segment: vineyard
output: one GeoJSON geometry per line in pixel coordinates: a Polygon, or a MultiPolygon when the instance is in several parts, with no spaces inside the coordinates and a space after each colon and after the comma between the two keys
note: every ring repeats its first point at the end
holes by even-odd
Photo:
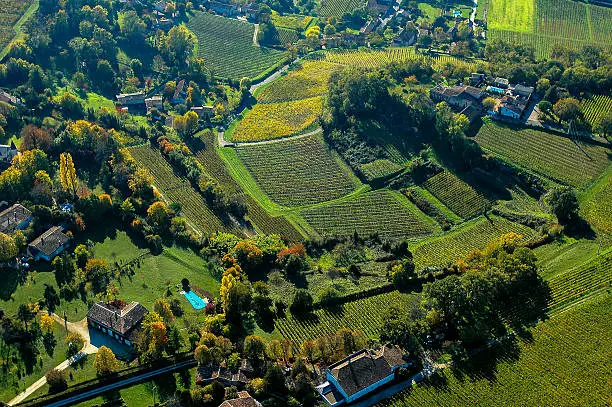
{"type": "Polygon", "coordinates": [[[578,50],[586,45],[596,45],[608,50],[612,49],[612,10],[608,7],[597,6],[583,2],[567,0],[496,0],[490,0],[487,12],[487,19],[489,28],[488,39],[500,39],[532,46],[536,52],[536,56],[541,58],[548,57],[554,44],[560,44],[571,49],[578,50]],[[535,2],[535,15],[528,19],[529,13],[518,15],[510,11],[506,16],[503,11],[532,10],[535,2]],[[513,26],[511,22],[520,23],[513,26]],[[503,10],[497,14],[497,9],[503,10]]]}
{"type": "Polygon", "coordinates": [[[427,180],[422,186],[460,217],[467,218],[480,214],[489,206],[489,200],[477,191],[470,185],[460,179],[449,171],[444,171],[427,180]]]}
{"type": "Polygon", "coordinates": [[[582,101],[582,111],[584,115],[586,120],[591,126],[595,126],[599,118],[603,117],[611,112],[612,112],[612,97],[604,95],[594,95],[582,101]]]}
{"type": "Polygon", "coordinates": [[[352,12],[357,9],[364,6],[364,0],[321,0],[320,6],[320,10],[318,14],[325,17],[341,17],[348,12],[352,12]]]}
{"type": "Polygon", "coordinates": [[[269,144],[236,148],[236,153],[263,190],[273,201],[285,206],[298,206],[318,203],[339,198],[351,192],[357,187],[357,183],[350,171],[342,165],[332,154],[321,138],[316,136],[310,136],[293,140],[288,140],[269,144]]]}
{"type": "Polygon", "coordinates": [[[289,29],[280,27],[278,29],[277,27],[278,39],[278,43],[284,46],[287,44],[292,44],[298,41],[299,39],[299,35],[297,31],[293,29],[289,29]]]}
{"type": "Polygon", "coordinates": [[[400,165],[386,159],[380,159],[369,163],[361,165],[359,169],[368,182],[370,182],[388,177],[397,173],[404,168],[400,165]]]}
{"type": "Polygon", "coordinates": [[[475,139],[484,149],[509,161],[532,170],[551,179],[577,187],[582,187],[597,177],[609,164],[608,152],[606,148],[585,143],[573,141],[565,137],[531,129],[515,129],[506,126],[487,123],[479,131],[475,139]]]}
{"type": "MultiPolygon", "coordinates": [[[[208,233],[213,233],[219,231],[225,231],[226,228],[221,221],[208,207],[202,196],[195,190],[187,180],[176,175],[169,163],[168,164],[159,151],[153,149],[146,145],[129,148],[129,150],[139,166],[148,169],[154,177],[154,185],[158,188],[165,198],[171,202],[176,202],[180,204],[182,208],[182,214],[187,220],[196,230],[208,233]]],[[[240,233],[238,230],[233,232],[240,233]]]]}
{"type": "Polygon", "coordinates": [[[236,126],[235,130],[230,135],[231,141],[240,142],[249,142],[276,139],[298,134],[313,126],[321,114],[323,107],[323,101],[321,97],[314,97],[307,99],[287,102],[264,104],[257,104],[249,111],[244,116],[236,126]]]}
{"type": "Polygon", "coordinates": [[[271,18],[273,23],[275,27],[277,27],[295,30],[305,30],[309,25],[314,18],[311,16],[299,15],[293,14],[289,14],[281,15],[274,11],[273,12],[271,18]]]}
{"type": "Polygon", "coordinates": [[[275,103],[310,98],[326,94],[328,88],[327,86],[329,78],[333,71],[339,68],[337,64],[315,61],[305,61],[297,64],[289,73],[274,81],[256,93],[257,100],[262,103],[275,103]]]}
{"type": "Polygon", "coordinates": [[[275,321],[277,327],[282,335],[296,344],[300,344],[306,340],[334,333],[341,328],[346,328],[363,331],[368,338],[378,339],[383,322],[384,313],[390,304],[399,305],[406,304],[411,296],[394,291],[393,292],[369,297],[346,303],[336,312],[325,309],[315,310],[313,318],[302,320],[289,316],[275,321]]]}
{"type": "Polygon", "coordinates": [[[337,235],[350,236],[356,231],[363,237],[377,232],[382,238],[400,238],[404,237],[415,238],[431,235],[437,228],[430,219],[423,214],[401,194],[387,190],[379,190],[373,192],[352,197],[348,197],[340,201],[321,205],[305,209],[301,214],[312,227],[319,233],[323,235],[337,235]]]}
{"type": "Polygon", "coordinates": [[[484,248],[490,242],[506,233],[514,232],[522,236],[521,241],[525,242],[534,237],[536,232],[528,227],[515,223],[500,217],[490,216],[490,220],[480,217],[464,224],[444,235],[434,237],[409,246],[418,270],[428,266],[444,266],[466,256],[471,251],[484,248]]]}
{"type": "Polygon", "coordinates": [[[15,35],[14,26],[17,21],[18,21],[28,8],[34,1],[32,0],[12,0],[8,1],[2,1],[0,5],[0,51],[9,44],[15,35]]]}
{"type": "Polygon", "coordinates": [[[586,219],[597,229],[605,233],[612,233],[612,167],[609,167],[606,173],[601,179],[586,191],[580,200],[581,215],[586,219]]]}
{"type": "Polygon", "coordinates": [[[285,59],[284,52],[260,47],[253,45],[254,25],[249,23],[201,12],[194,12],[194,16],[189,19],[187,26],[198,38],[198,55],[206,61],[207,66],[211,68],[215,76],[234,79],[239,79],[245,76],[253,78],[258,76],[278,65],[285,59]]]}
{"type": "Polygon", "coordinates": [[[383,407],[457,406],[588,406],[608,406],[610,399],[610,382],[612,378],[612,352],[609,345],[612,329],[610,314],[612,310],[612,296],[605,294],[591,301],[550,319],[534,328],[530,340],[519,341],[518,352],[510,345],[493,348],[501,359],[492,372],[487,357],[492,355],[488,352],[477,359],[483,363],[444,369],[439,376],[399,394],[379,405],[383,407]]]}

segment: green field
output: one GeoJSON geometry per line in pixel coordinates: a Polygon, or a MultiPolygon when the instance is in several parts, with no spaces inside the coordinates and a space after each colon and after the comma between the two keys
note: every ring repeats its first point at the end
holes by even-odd
{"type": "Polygon", "coordinates": [[[296,30],[305,30],[309,25],[314,18],[311,16],[292,14],[286,14],[282,15],[274,11],[273,12],[271,18],[274,25],[277,27],[296,30]]]}
{"type": "Polygon", "coordinates": [[[285,59],[284,52],[256,46],[252,43],[255,28],[253,24],[197,11],[188,21],[187,26],[198,38],[198,55],[203,58],[209,68],[213,71],[214,75],[225,78],[238,79],[245,76],[255,78],[277,66],[285,59]]]}
{"type": "Polygon", "coordinates": [[[422,186],[456,214],[464,218],[468,218],[482,213],[490,204],[489,200],[473,187],[462,180],[455,175],[448,171],[444,171],[427,180],[422,186]]]}
{"type": "Polygon", "coordinates": [[[0,53],[8,45],[17,33],[14,27],[31,5],[37,3],[33,0],[10,0],[2,1],[0,5],[0,53]]]}
{"type": "Polygon", "coordinates": [[[362,7],[364,4],[364,0],[319,0],[320,8],[319,15],[326,17],[334,16],[335,17],[342,17],[343,13],[351,12],[358,8],[362,7]]]}
{"type": "Polygon", "coordinates": [[[484,248],[488,243],[506,233],[514,232],[523,236],[522,240],[526,241],[535,236],[535,231],[525,226],[511,222],[501,217],[491,216],[489,220],[482,216],[463,224],[443,235],[430,238],[411,245],[410,249],[413,254],[415,264],[419,270],[427,266],[443,266],[467,255],[471,251],[484,248]]]}
{"type": "Polygon", "coordinates": [[[509,345],[493,348],[500,361],[494,368],[486,358],[494,356],[488,352],[476,357],[481,364],[461,365],[443,370],[438,378],[416,386],[379,405],[386,407],[439,406],[579,406],[610,406],[610,384],[612,380],[612,352],[609,342],[612,332],[612,321],[609,317],[612,310],[612,296],[607,293],[589,302],[582,304],[539,325],[531,331],[533,338],[518,341],[518,350],[509,345]]]}
{"type": "Polygon", "coordinates": [[[181,215],[185,217],[192,228],[199,232],[213,233],[219,231],[223,231],[227,229],[220,219],[213,213],[207,205],[204,199],[190,184],[187,180],[175,174],[169,163],[165,160],[160,152],[146,145],[130,148],[131,153],[138,165],[149,170],[154,178],[154,185],[162,194],[167,201],[179,203],[182,207],[182,211],[181,215]]]}
{"type": "Polygon", "coordinates": [[[609,150],[603,147],[577,141],[575,142],[565,137],[527,128],[519,129],[487,122],[480,130],[474,139],[486,150],[514,164],[520,165],[555,181],[581,188],[599,176],[609,164],[609,150]]]}
{"type": "Polygon", "coordinates": [[[594,95],[587,98],[582,101],[582,111],[584,115],[586,120],[591,126],[595,126],[599,118],[604,116],[612,111],[612,97],[604,95],[594,95]]]}
{"type": "Polygon", "coordinates": [[[302,138],[277,142],[269,144],[235,148],[238,156],[266,194],[275,202],[284,206],[299,206],[313,204],[339,198],[353,191],[358,185],[350,170],[344,165],[329,150],[320,136],[311,136],[302,138]]]}
{"type": "Polygon", "coordinates": [[[503,30],[521,32],[533,32],[534,18],[536,7],[535,0],[490,0],[487,14],[488,28],[491,30],[503,30]]]}
{"type": "Polygon", "coordinates": [[[321,235],[337,235],[350,236],[356,231],[363,237],[377,232],[382,238],[417,238],[427,236],[439,230],[437,225],[416,208],[407,198],[395,191],[379,190],[373,192],[350,197],[334,202],[315,206],[305,209],[301,213],[308,223],[321,235]]]}
{"type": "Polygon", "coordinates": [[[612,233],[612,165],[601,178],[597,182],[584,192],[580,198],[580,209],[581,215],[593,225],[598,230],[605,233],[612,233]]]}

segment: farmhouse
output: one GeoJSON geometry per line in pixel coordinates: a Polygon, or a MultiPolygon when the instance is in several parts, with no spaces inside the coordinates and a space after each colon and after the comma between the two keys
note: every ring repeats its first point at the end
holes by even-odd
{"type": "Polygon", "coordinates": [[[394,380],[395,372],[401,367],[406,367],[412,364],[405,361],[403,353],[398,346],[385,346],[375,350],[363,349],[330,366],[326,372],[326,382],[317,387],[317,389],[325,401],[331,406],[336,406],[350,403],[371,393],[394,380]]]}
{"type": "Polygon", "coordinates": [[[460,108],[464,108],[470,105],[478,106],[487,94],[480,89],[470,86],[461,86],[447,87],[443,85],[438,85],[430,90],[430,98],[435,101],[443,101],[448,103],[449,105],[460,108]]]}
{"type": "Polygon", "coordinates": [[[130,346],[134,343],[135,335],[140,327],[142,321],[149,311],[138,302],[133,302],[126,304],[121,301],[114,301],[112,302],[98,302],[91,307],[87,314],[87,318],[88,326],[95,328],[112,337],[120,342],[130,346]]]}
{"type": "Polygon", "coordinates": [[[163,109],[163,99],[161,95],[155,95],[153,96],[145,99],[145,103],[147,111],[147,114],[151,109],[155,108],[159,110],[163,109]]]}
{"type": "Polygon", "coordinates": [[[14,204],[14,205],[5,210],[0,213],[0,233],[4,233],[7,234],[19,229],[25,229],[29,225],[32,220],[32,212],[20,204],[14,204]]]}
{"type": "Polygon", "coordinates": [[[263,406],[246,391],[242,391],[237,393],[238,398],[224,401],[219,407],[259,407],[263,406]]]}
{"type": "Polygon", "coordinates": [[[514,87],[513,91],[514,95],[519,96],[524,98],[528,101],[531,97],[534,91],[534,87],[526,86],[519,84],[518,84],[514,87]]]}
{"type": "Polygon", "coordinates": [[[144,92],[140,91],[135,93],[125,94],[120,94],[116,96],[118,103],[122,106],[130,106],[145,105],[145,96],[144,92]]]}
{"type": "Polygon", "coordinates": [[[33,241],[28,246],[28,253],[33,257],[35,261],[41,260],[51,261],[55,257],[63,252],[68,246],[71,238],[62,232],[62,228],[58,226],[54,226],[33,241]]]}
{"type": "Polygon", "coordinates": [[[3,102],[8,103],[14,105],[18,105],[22,104],[21,100],[18,98],[0,89],[0,102],[3,102]]]}
{"type": "Polygon", "coordinates": [[[526,109],[527,105],[526,101],[520,97],[515,97],[506,95],[502,98],[498,108],[498,114],[502,116],[514,119],[520,119],[526,109]]]}
{"type": "Polygon", "coordinates": [[[192,107],[190,110],[195,112],[198,116],[200,119],[205,118],[209,118],[214,117],[215,113],[214,112],[214,107],[212,106],[198,106],[196,107],[192,107]]]}
{"type": "Polygon", "coordinates": [[[479,86],[484,82],[486,78],[485,74],[479,73],[471,73],[470,76],[469,81],[472,86],[479,86]]]}
{"type": "Polygon", "coordinates": [[[185,80],[181,80],[177,83],[175,91],[171,100],[172,105],[185,103],[186,99],[186,93],[184,90],[185,84],[185,80]]]}
{"type": "Polygon", "coordinates": [[[509,86],[509,80],[505,78],[497,77],[496,77],[492,84],[493,87],[495,87],[503,89],[507,89],[509,86]]]}
{"type": "Polygon", "coordinates": [[[10,163],[12,160],[12,158],[18,154],[18,150],[13,141],[12,140],[10,145],[0,145],[0,162],[10,163]]]}

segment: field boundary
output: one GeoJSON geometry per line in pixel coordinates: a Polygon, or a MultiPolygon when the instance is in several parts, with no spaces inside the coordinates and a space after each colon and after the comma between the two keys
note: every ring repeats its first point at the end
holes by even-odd
{"type": "Polygon", "coordinates": [[[10,47],[15,40],[22,38],[24,34],[22,30],[23,25],[35,14],[39,7],[39,0],[34,0],[34,1],[14,25],[12,28],[15,34],[9,43],[0,52],[0,62],[4,59],[8,53],[10,47]]]}

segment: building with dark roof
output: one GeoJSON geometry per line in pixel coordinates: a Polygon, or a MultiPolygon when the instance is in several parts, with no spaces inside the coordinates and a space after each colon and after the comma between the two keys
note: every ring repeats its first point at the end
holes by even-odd
{"type": "Polygon", "coordinates": [[[259,407],[263,406],[246,391],[241,391],[237,394],[239,398],[224,401],[219,407],[259,407]]]}
{"type": "Polygon", "coordinates": [[[521,85],[522,84],[518,84],[514,86],[513,92],[516,96],[520,96],[528,100],[532,95],[534,92],[534,87],[521,85]]]}
{"type": "Polygon", "coordinates": [[[175,91],[171,100],[171,104],[175,105],[176,104],[180,104],[185,103],[187,94],[184,89],[185,87],[185,80],[181,80],[177,83],[175,91]]]}
{"type": "Polygon", "coordinates": [[[120,105],[124,106],[145,105],[145,95],[143,91],[133,93],[116,95],[117,101],[120,105]]]}
{"type": "Polygon", "coordinates": [[[42,234],[28,245],[28,254],[33,257],[35,261],[43,260],[50,261],[65,250],[70,245],[70,237],[63,233],[62,228],[58,226],[54,226],[42,234]]]}
{"type": "Polygon", "coordinates": [[[14,205],[1,212],[0,213],[0,233],[8,234],[20,229],[25,229],[33,219],[31,211],[20,204],[14,204],[14,205]]]}
{"type": "Polygon", "coordinates": [[[12,140],[10,145],[0,145],[0,162],[11,163],[14,156],[18,155],[18,150],[16,146],[12,140]]]}
{"type": "Polygon", "coordinates": [[[325,401],[331,406],[348,404],[373,392],[391,382],[395,376],[395,371],[401,367],[409,366],[411,364],[404,360],[404,355],[400,348],[395,346],[385,346],[375,350],[363,349],[330,366],[326,373],[326,382],[316,388],[325,401]]]}
{"type": "Polygon", "coordinates": [[[132,302],[126,305],[117,301],[113,303],[99,302],[91,307],[87,314],[87,321],[89,326],[97,329],[119,341],[130,346],[134,343],[135,335],[140,327],[143,319],[149,312],[144,306],[137,302],[132,302]]]}

